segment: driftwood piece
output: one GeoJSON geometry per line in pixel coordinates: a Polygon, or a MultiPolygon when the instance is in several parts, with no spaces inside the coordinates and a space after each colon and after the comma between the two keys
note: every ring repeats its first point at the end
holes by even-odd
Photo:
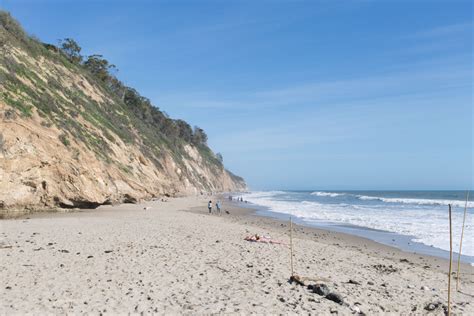
{"type": "Polygon", "coordinates": [[[298,285],[305,286],[306,286],[307,281],[316,283],[330,282],[330,280],[326,278],[320,277],[316,278],[312,277],[304,277],[296,275],[294,275],[290,277],[290,282],[294,282],[298,284],[298,285]]]}

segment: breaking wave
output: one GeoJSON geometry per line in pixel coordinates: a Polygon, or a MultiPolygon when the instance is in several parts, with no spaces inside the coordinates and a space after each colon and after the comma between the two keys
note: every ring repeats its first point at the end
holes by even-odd
{"type": "MultiPolygon", "coordinates": [[[[324,223],[347,224],[392,232],[408,236],[412,236],[414,241],[445,250],[449,250],[449,234],[447,204],[451,204],[458,207],[453,208],[453,232],[454,248],[459,247],[459,243],[464,207],[465,202],[457,200],[378,197],[367,195],[359,195],[352,193],[337,193],[318,191],[312,193],[273,191],[266,192],[252,192],[243,196],[245,200],[266,207],[274,212],[295,216],[309,223],[324,223]],[[328,202],[327,197],[335,198],[328,202]]],[[[466,219],[466,228],[464,233],[465,245],[463,253],[470,256],[474,256],[474,228],[473,211],[468,208],[468,215],[466,219]]],[[[471,200],[468,204],[469,208],[474,206],[471,200]]]]}
{"type": "MultiPolygon", "coordinates": [[[[374,200],[381,201],[387,203],[396,203],[407,204],[426,205],[447,206],[450,204],[456,207],[465,207],[465,201],[455,200],[430,199],[403,198],[392,198],[380,197],[360,195],[355,195],[361,200],[374,200]]],[[[474,202],[469,201],[467,204],[467,207],[474,207],[474,202]]]]}
{"type": "Polygon", "coordinates": [[[346,195],[343,193],[335,193],[331,192],[315,191],[317,192],[312,192],[311,195],[319,196],[324,197],[334,197],[346,195]]]}

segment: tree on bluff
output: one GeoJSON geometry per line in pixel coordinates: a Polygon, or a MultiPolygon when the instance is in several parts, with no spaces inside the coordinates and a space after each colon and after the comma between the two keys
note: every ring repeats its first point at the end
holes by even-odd
{"type": "Polygon", "coordinates": [[[193,138],[193,143],[197,145],[206,145],[207,143],[208,138],[207,135],[204,130],[196,126],[194,127],[193,138]]]}
{"type": "Polygon", "coordinates": [[[76,41],[70,38],[64,38],[66,39],[60,41],[60,48],[62,52],[66,55],[71,62],[78,64],[82,62],[83,58],[83,56],[79,53],[81,52],[81,48],[76,41]]]}
{"type": "Polygon", "coordinates": [[[216,156],[216,157],[221,164],[223,164],[223,157],[221,153],[217,153],[216,156]]]}
{"type": "Polygon", "coordinates": [[[135,89],[131,88],[125,88],[125,91],[123,99],[124,102],[135,115],[143,122],[150,125],[160,125],[165,118],[162,112],[152,106],[150,100],[140,95],[135,89]]]}
{"type": "Polygon", "coordinates": [[[192,142],[193,138],[193,131],[190,125],[186,122],[182,120],[179,119],[175,121],[175,122],[179,132],[179,134],[178,134],[180,138],[189,143],[192,142]]]}
{"type": "Polygon", "coordinates": [[[84,63],[84,66],[95,76],[100,80],[104,82],[108,80],[111,76],[109,73],[110,69],[116,69],[115,65],[111,64],[105,59],[104,59],[102,55],[96,54],[92,55],[90,55],[84,63]]]}

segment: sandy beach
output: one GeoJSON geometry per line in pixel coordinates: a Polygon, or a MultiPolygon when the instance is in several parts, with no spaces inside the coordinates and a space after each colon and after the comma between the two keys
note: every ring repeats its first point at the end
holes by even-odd
{"type": "MultiPolygon", "coordinates": [[[[66,313],[121,314],[135,313],[180,314],[209,314],[213,313],[262,314],[424,314],[443,315],[447,302],[447,260],[405,252],[361,238],[307,227],[295,227],[294,240],[294,264],[297,275],[321,281],[307,281],[305,286],[289,282],[290,266],[288,224],[274,219],[256,216],[249,210],[224,202],[222,216],[207,214],[206,198],[197,197],[171,199],[167,202],[155,201],[133,205],[105,206],[94,210],[69,213],[39,214],[23,218],[0,221],[0,276],[1,314],[62,314],[66,313]],[[244,241],[245,237],[253,234],[268,236],[285,244],[272,244],[244,241]]],[[[456,292],[453,277],[452,312],[465,315],[473,315],[474,267],[462,264],[461,292],[456,292]]]]}

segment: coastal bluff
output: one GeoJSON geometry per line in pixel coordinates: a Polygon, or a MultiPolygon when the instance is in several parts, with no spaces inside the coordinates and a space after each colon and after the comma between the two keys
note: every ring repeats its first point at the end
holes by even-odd
{"type": "Polygon", "coordinates": [[[222,155],[213,152],[207,145],[207,134],[198,127],[192,128],[186,121],[172,119],[135,90],[122,83],[113,73],[114,66],[108,63],[101,55],[80,56],[80,48],[72,48],[67,44],[76,43],[68,38],[61,47],[43,43],[27,34],[8,12],[0,11],[0,215],[4,216],[19,211],[36,211],[60,208],[94,208],[100,205],[128,202],[134,203],[141,200],[164,196],[176,196],[221,191],[240,191],[246,189],[245,181],[224,168],[222,155]]]}

